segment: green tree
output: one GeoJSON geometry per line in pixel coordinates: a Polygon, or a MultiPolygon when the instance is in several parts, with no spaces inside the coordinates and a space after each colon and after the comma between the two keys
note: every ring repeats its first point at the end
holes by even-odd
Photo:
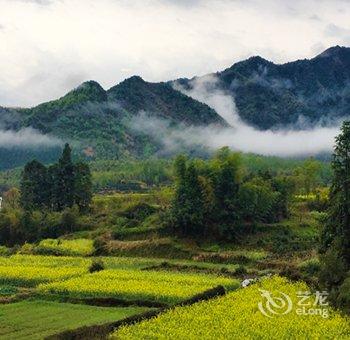
{"type": "MultiPolygon", "coordinates": [[[[329,197],[329,204],[328,219],[323,230],[321,237],[321,242],[320,253],[325,254],[322,259],[332,259],[332,261],[323,261],[324,266],[320,278],[326,286],[331,286],[333,283],[321,278],[328,277],[324,273],[337,267],[342,268],[343,272],[350,269],[350,122],[347,121],[342,124],[341,132],[336,138],[336,144],[334,150],[332,165],[334,174],[329,197]],[[335,265],[336,261],[339,265],[335,265]]],[[[341,285],[341,282],[336,283],[341,285]]]]}
{"type": "Polygon", "coordinates": [[[180,155],[176,157],[174,164],[174,170],[177,181],[184,181],[185,177],[186,169],[186,164],[187,160],[186,156],[182,155],[180,155]]]}
{"type": "Polygon", "coordinates": [[[18,209],[19,207],[20,200],[21,194],[18,188],[13,187],[4,193],[4,205],[9,208],[14,209],[18,209]]]}
{"type": "Polygon", "coordinates": [[[11,247],[24,241],[25,237],[23,232],[23,228],[21,228],[21,222],[20,224],[22,213],[19,209],[4,209],[0,211],[0,240],[2,245],[7,245],[11,247]]]}
{"type": "Polygon", "coordinates": [[[288,217],[289,211],[289,205],[292,195],[295,190],[295,183],[291,177],[278,175],[274,177],[270,180],[271,186],[276,193],[278,193],[273,210],[274,216],[273,220],[278,221],[284,218],[288,217]]]}
{"type": "Polygon", "coordinates": [[[349,267],[350,267],[350,122],[344,122],[341,129],[341,133],[336,138],[336,144],[334,149],[333,160],[332,164],[334,175],[329,196],[329,218],[322,235],[322,250],[324,251],[331,247],[336,243],[340,256],[343,257],[349,267]]]}
{"type": "Polygon", "coordinates": [[[185,177],[186,193],[186,200],[188,221],[187,222],[187,229],[191,235],[198,235],[203,234],[204,225],[205,221],[205,198],[203,193],[203,189],[201,183],[199,179],[197,170],[194,164],[190,164],[187,169],[185,177]]]}
{"type": "Polygon", "coordinates": [[[75,168],[71,156],[71,150],[70,145],[66,143],[61,157],[58,162],[58,165],[56,169],[56,175],[54,178],[55,183],[54,185],[55,189],[53,193],[59,210],[62,210],[67,207],[72,207],[74,203],[75,195],[75,168]]]}
{"type": "Polygon", "coordinates": [[[172,217],[174,221],[175,229],[179,232],[184,235],[198,236],[203,234],[205,221],[205,210],[206,204],[203,190],[196,167],[193,163],[187,166],[185,157],[179,156],[175,162],[175,172],[177,176],[177,182],[174,199],[171,211],[172,217]]]}
{"type": "Polygon", "coordinates": [[[25,165],[22,175],[20,185],[20,189],[21,193],[20,202],[22,207],[27,210],[38,209],[42,208],[47,205],[49,201],[48,184],[47,170],[45,166],[39,162],[34,160],[25,165]]]}
{"type": "Polygon", "coordinates": [[[92,196],[92,179],[90,170],[88,164],[82,163],[73,164],[70,145],[66,144],[62,154],[58,162],[52,165],[47,169],[44,165],[35,160],[31,162],[27,163],[22,174],[21,183],[21,194],[20,203],[26,210],[41,209],[45,207],[55,211],[61,211],[68,207],[69,208],[76,204],[82,210],[86,210],[91,202],[92,196]]]}
{"type": "Polygon", "coordinates": [[[92,179],[90,170],[89,166],[85,163],[77,163],[75,166],[75,186],[74,190],[75,194],[74,201],[78,206],[81,211],[86,211],[91,203],[92,197],[92,179]]]}
{"type": "Polygon", "coordinates": [[[215,209],[215,217],[217,221],[224,222],[233,222],[239,220],[239,215],[237,203],[239,186],[240,175],[239,171],[240,167],[240,154],[231,152],[227,146],[219,150],[211,164],[212,172],[211,177],[214,191],[216,208],[215,209]]]}
{"type": "Polygon", "coordinates": [[[322,166],[320,162],[312,158],[311,158],[303,162],[302,166],[296,168],[294,172],[296,179],[299,183],[299,187],[303,188],[306,194],[312,193],[316,190],[317,185],[320,181],[320,177],[322,168],[322,166]]]}
{"type": "Polygon", "coordinates": [[[47,174],[49,186],[48,188],[49,194],[49,203],[48,205],[50,209],[56,211],[60,210],[60,191],[59,172],[59,168],[57,163],[54,164],[49,166],[48,169],[48,174],[47,174]]]}
{"type": "Polygon", "coordinates": [[[261,178],[256,178],[251,181],[245,183],[240,186],[239,195],[239,201],[240,213],[245,222],[274,222],[276,213],[274,210],[279,193],[274,191],[269,183],[270,182],[264,182],[261,178]]]}

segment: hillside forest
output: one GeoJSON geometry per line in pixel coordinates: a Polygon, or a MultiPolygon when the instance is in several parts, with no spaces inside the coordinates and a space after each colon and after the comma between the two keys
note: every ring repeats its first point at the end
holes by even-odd
{"type": "Polygon", "coordinates": [[[1,253],[6,254],[46,254],[69,255],[76,250],[64,247],[65,242],[90,243],[88,254],[99,256],[113,255],[190,258],[229,264],[233,254],[241,253],[241,264],[235,275],[260,274],[270,268],[293,279],[302,279],[313,285],[327,288],[331,293],[331,298],[334,305],[345,309],[349,307],[349,278],[346,274],[350,267],[349,248],[349,221],[345,218],[350,212],[347,183],[349,176],[350,123],[344,122],[341,133],[337,138],[331,165],[311,158],[302,161],[281,159],[234,152],[225,146],[209,158],[194,158],[187,155],[178,155],[172,160],[155,159],[146,161],[117,161],[84,163],[73,159],[70,145],[66,144],[57,162],[47,166],[35,160],[27,163],[24,168],[2,174],[2,178],[9,176],[11,185],[2,185],[4,204],[0,214],[0,227],[1,253]],[[242,253],[243,249],[249,253],[256,252],[257,259],[251,259],[242,253]]]}

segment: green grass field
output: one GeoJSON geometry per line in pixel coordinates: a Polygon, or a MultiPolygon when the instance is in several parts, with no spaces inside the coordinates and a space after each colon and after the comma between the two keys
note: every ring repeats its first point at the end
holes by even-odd
{"type": "Polygon", "coordinates": [[[22,301],[22,302],[0,305],[0,339],[18,340],[21,339],[32,340],[42,339],[47,336],[55,334],[65,330],[78,328],[78,327],[105,323],[114,321],[125,318],[132,315],[144,312],[147,308],[135,307],[114,307],[112,308],[89,306],[74,304],[63,303],[43,301],[22,301]]]}

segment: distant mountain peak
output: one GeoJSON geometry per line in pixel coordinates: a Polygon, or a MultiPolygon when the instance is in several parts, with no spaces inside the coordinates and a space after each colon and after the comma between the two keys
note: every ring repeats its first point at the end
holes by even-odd
{"type": "Polygon", "coordinates": [[[88,88],[91,89],[95,89],[104,91],[104,90],[100,84],[96,81],[92,80],[88,80],[79,85],[75,90],[84,89],[88,88]]]}
{"type": "Polygon", "coordinates": [[[77,87],[71,91],[65,96],[63,97],[71,96],[75,96],[79,95],[86,100],[97,101],[104,101],[108,98],[106,92],[101,85],[97,82],[93,80],[89,80],[84,82],[77,87]]]}
{"type": "Polygon", "coordinates": [[[142,78],[143,77],[136,75],[134,75],[130,77],[125,79],[125,80],[118,84],[119,85],[124,84],[122,83],[134,84],[138,84],[136,83],[143,84],[147,82],[142,78]]]}
{"type": "Polygon", "coordinates": [[[274,63],[265,59],[260,56],[253,56],[245,60],[235,63],[231,66],[223,71],[219,72],[219,74],[228,74],[237,69],[244,73],[248,72],[249,74],[251,70],[257,70],[255,69],[263,68],[270,65],[274,65],[274,63]]]}
{"type": "Polygon", "coordinates": [[[134,75],[130,77],[125,80],[134,81],[140,81],[145,82],[141,76],[137,75],[134,75]]]}
{"type": "Polygon", "coordinates": [[[333,57],[337,57],[343,54],[350,54],[350,48],[342,46],[337,45],[327,49],[318,55],[317,54],[316,58],[333,57]]]}
{"type": "Polygon", "coordinates": [[[107,92],[110,98],[119,99],[121,99],[119,95],[121,91],[124,95],[124,91],[128,91],[130,89],[138,88],[142,88],[148,83],[139,76],[135,75],[125,79],[116,85],[112,86],[107,92]]]}
{"type": "Polygon", "coordinates": [[[253,56],[247,59],[245,62],[254,63],[256,63],[271,64],[272,62],[263,58],[263,57],[256,55],[258,56],[253,56]]]}

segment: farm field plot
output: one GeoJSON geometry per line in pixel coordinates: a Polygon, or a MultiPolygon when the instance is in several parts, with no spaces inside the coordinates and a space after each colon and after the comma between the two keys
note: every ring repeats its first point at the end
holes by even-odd
{"type": "Polygon", "coordinates": [[[223,297],[185,307],[177,307],[153,319],[130,326],[124,326],[112,335],[113,338],[124,339],[350,339],[350,320],[327,307],[328,317],[324,318],[320,315],[298,315],[294,309],[285,314],[275,315],[271,318],[262,314],[257,305],[262,299],[259,289],[266,290],[273,294],[286,293],[292,300],[293,308],[297,305],[297,293],[301,291],[309,291],[308,287],[303,283],[291,283],[280,277],[272,277],[252,286],[232,292],[223,297]]]}
{"type": "Polygon", "coordinates": [[[67,267],[55,268],[42,267],[28,266],[0,266],[0,284],[11,284],[21,286],[35,286],[42,282],[47,282],[61,280],[76,276],[83,275],[87,270],[83,268],[72,267],[74,268],[67,267]]]}
{"type": "Polygon", "coordinates": [[[87,268],[91,261],[90,259],[82,257],[58,256],[31,255],[21,255],[19,254],[6,257],[0,257],[0,266],[21,266],[50,267],[52,268],[57,267],[80,267],[87,268]]]}
{"type": "MultiPolygon", "coordinates": [[[[234,270],[238,266],[235,264],[228,264],[207,262],[203,261],[183,260],[174,260],[158,258],[125,257],[119,257],[98,257],[104,262],[106,269],[144,269],[153,266],[159,265],[165,262],[176,265],[185,265],[189,266],[194,265],[200,268],[207,269],[218,269],[225,268],[229,270],[234,270]]],[[[22,266],[49,267],[53,268],[58,267],[78,267],[87,269],[94,257],[57,256],[31,255],[18,255],[20,254],[5,257],[0,255],[0,266],[22,266]]]]}
{"type": "Polygon", "coordinates": [[[92,261],[84,258],[46,256],[24,255],[14,255],[9,257],[0,257],[0,284],[9,284],[19,286],[24,286],[33,287],[40,283],[62,280],[75,276],[83,275],[88,272],[88,266],[92,261]]]}
{"type": "MultiPolygon", "coordinates": [[[[22,267],[26,266],[45,267],[51,268],[62,267],[76,267],[88,269],[94,257],[59,256],[48,255],[21,255],[19,254],[6,257],[0,257],[0,266],[18,266],[22,267]]],[[[104,263],[106,267],[110,269],[115,268],[128,268],[139,269],[154,265],[161,263],[161,260],[155,259],[125,257],[99,257],[104,263]]]]}
{"type": "MultiPolygon", "coordinates": [[[[214,275],[150,270],[141,270],[146,268],[161,265],[163,260],[120,257],[110,258],[101,258],[107,269],[93,274],[88,274],[88,268],[93,260],[89,258],[28,255],[14,255],[13,257],[0,257],[0,284],[8,284],[16,286],[34,287],[39,285],[38,292],[46,294],[55,294],[74,297],[114,297],[132,301],[137,300],[143,300],[160,302],[172,304],[219,285],[223,285],[229,290],[238,287],[239,282],[233,279],[214,275]]],[[[235,269],[235,265],[220,266],[216,267],[214,263],[198,263],[198,267],[205,269],[213,269],[224,268],[235,269]]],[[[193,261],[177,261],[173,260],[168,263],[186,266],[197,264],[193,261]]]]}
{"type": "Polygon", "coordinates": [[[87,239],[75,239],[71,240],[51,239],[44,239],[38,244],[36,252],[55,255],[87,256],[91,255],[94,251],[93,240],[87,239]]]}
{"type": "Polygon", "coordinates": [[[59,282],[55,282],[39,285],[38,291],[42,293],[51,293],[71,296],[74,297],[111,297],[120,298],[128,300],[143,300],[160,302],[172,304],[219,285],[223,285],[229,290],[235,289],[239,286],[239,282],[233,279],[209,275],[165,272],[115,269],[113,270],[106,270],[91,274],[87,274],[80,277],[74,278],[59,282]]]}
{"type": "Polygon", "coordinates": [[[24,301],[22,302],[0,305],[0,339],[42,339],[48,335],[52,335],[65,330],[77,328],[83,326],[101,324],[118,320],[139,313],[144,312],[147,308],[135,307],[112,307],[114,308],[99,307],[42,301],[24,301]]]}

